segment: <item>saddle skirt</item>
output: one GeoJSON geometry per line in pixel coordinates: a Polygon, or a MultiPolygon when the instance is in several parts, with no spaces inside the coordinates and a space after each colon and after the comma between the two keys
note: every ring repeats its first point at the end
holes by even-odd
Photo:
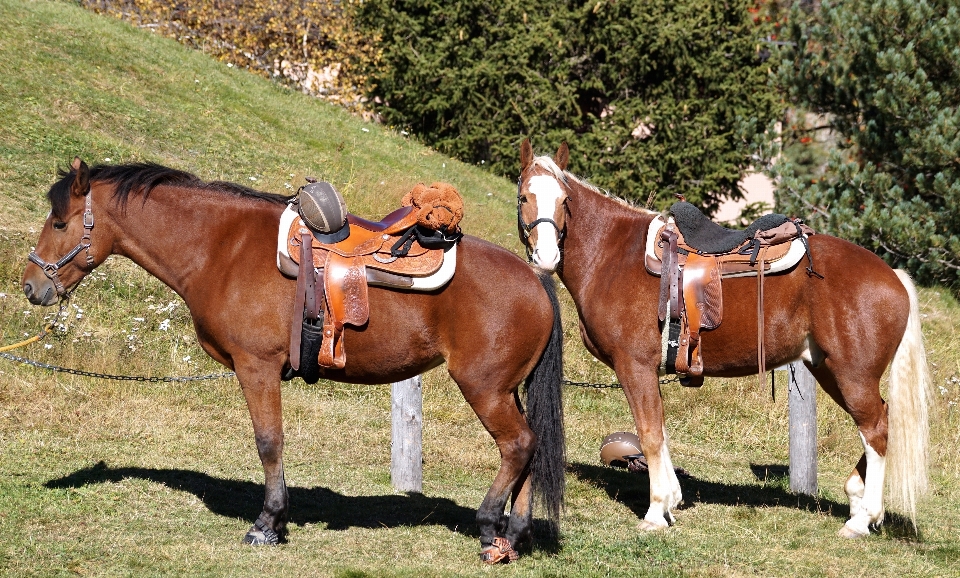
{"type": "Polygon", "coordinates": [[[456,265],[456,246],[461,235],[458,231],[448,236],[441,232],[420,231],[422,216],[411,206],[402,207],[378,223],[348,214],[349,237],[328,244],[317,239],[293,206],[289,205],[282,214],[278,231],[277,265],[281,272],[297,279],[294,319],[291,329],[291,368],[313,382],[317,379],[316,365],[342,370],[346,363],[343,333],[345,325],[362,326],[369,320],[368,285],[428,291],[442,287],[453,277],[456,265]],[[436,246],[426,248],[420,241],[436,246]],[[316,355],[316,364],[311,360],[316,355]]]}
{"type": "Polygon", "coordinates": [[[806,238],[815,233],[801,222],[778,215],[764,216],[745,231],[732,231],[711,222],[694,207],[686,203],[675,203],[674,208],[692,209],[691,214],[675,215],[685,219],[686,231],[696,239],[697,248],[685,239],[678,222],[672,216],[666,219],[658,215],[649,225],[645,250],[645,267],[649,273],[661,277],[658,317],[662,323],[661,374],[674,373],[681,376],[681,384],[696,387],[703,384],[703,365],[700,344],[700,331],[715,329],[722,322],[722,278],[756,276],[758,280],[758,364],[760,379],[765,371],[763,313],[763,276],[784,272],[792,268],[805,256],[811,259],[807,274],[815,274],[806,238]]]}
{"type": "MultiPolygon", "coordinates": [[[[788,270],[798,263],[807,252],[803,240],[796,236],[796,226],[789,221],[784,229],[795,238],[791,241],[768,246],[763,259],[764,275],[774,274],[788,270]]],[[[645,249],[645,269],[656,277],[661,275],[663,259],[664,245],[661,241],[661,235],[669,222],[662,216],[657,216],[649,225],[645,249]]],[[[738,252],[736,246],[732,252],[719,254],[705,254],[718,257],[721,278],[733,277],[756,276],[759,270],[755,263],[751,265],[752,252],[742,253],[738,252]]],[[[677,228],[677,246],[683,250],[677,253],[681,270],[686,263],[689,254],[698,254],[698,250],[686,244],[682,235],[677,228]]],[[[780,232],[779,227],[770,231],[780,232]]]]}

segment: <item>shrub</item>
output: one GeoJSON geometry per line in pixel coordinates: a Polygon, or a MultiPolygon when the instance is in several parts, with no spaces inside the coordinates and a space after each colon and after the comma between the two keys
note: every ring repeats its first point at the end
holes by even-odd
{"type": "Polygon", "coordinates": [[[757,127],[765,127],[777,113],[777,100],[767,85],[769,69],[763,61],[767,52],[761,39],[772,27],[753,4],[741,0],[722,3],[704,0],[630,2],[601,0],[542,4],[516,1],[369,0],[358,7],[358,26],[382,37],[382,66],[371,72],[372,93],[381,103],[377,108],[386,122],[408,128],[442,152],[486,166],[503,175],[516,176],[519,142],[528,135],[539,148],[557,147],[564,139],[572,146],[571,169],[618,194],[644,201],[653,192],[661,206],[674,200],[671,193],[680,193],[712,212],[723,198],[742,196],[736,184],[752,162],[747,147],[757,127]]]}
{"type": "Polygon", "coordinates": [[[364,91],[367,69],[375,68],[378,58],[376,38],[360,35],[353,24],[352,13],[355,0],[302,0],[291,2],[272,2],[264,0],[195,0],[188,2],[167,2],[160,0],[80,0],[85,7],[122,18],[142,27],[147,27],[218,58],[290,84],[301,90],[358,112],[366,111],[364,91]]]}

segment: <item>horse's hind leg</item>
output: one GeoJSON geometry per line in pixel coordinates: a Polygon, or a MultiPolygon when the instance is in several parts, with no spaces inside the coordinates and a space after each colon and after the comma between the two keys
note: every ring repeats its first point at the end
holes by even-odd
{"type": "Polygon", "coordinates": [[[288,511],[288,492],[285,483],[282,462],[283,438],[279,367],[259,360],[246,363],[236,362],[235,368],[252,420],[257,448],[264,470],[265,482],[265,497],[262,512],[243,539],[244,543],[256,545],[276,544],[285,536],[288,511]]]}
{"type": "Polygon", "coordinates": [[[477,521],[480,529],[481,557],[485,562],[492,563],[515,560],[517,556],[514,546],[529,539],[532,534],[532,499],[529,476],[529,465],[536,446],[536,437],[521,414],[515,392],[499,391],[491,395],[479,395],[461,385],[464,396],[496,443],[501,454],[501,466],[477,513],[477,521]],[[510,516],[505,527],[502,521],[506,504],[512,495],[514,500],[510,516]]]}
{"type": "Polygon", "coordinates": [[[861,371],[857,380],[850,376],[855,372],[847,371],[842,378],[856,384],[856,388],[844,385],[830,368],[840,365],[828,359],[821,367],[809,368],[823,388],[853,418],[865,451],[843,486],[850,503],[850,518],[839,533],[843,537],[854,538],[869,535],[871,525],[881,524],[884,516],[883,493],[886,461],[887,439],[887,410],[879,392],[879,377],[868,371],[861,371]]]}

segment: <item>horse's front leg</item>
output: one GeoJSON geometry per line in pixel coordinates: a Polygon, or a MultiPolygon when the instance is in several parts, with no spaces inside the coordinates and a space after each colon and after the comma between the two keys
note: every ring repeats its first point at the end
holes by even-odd
{"type": "Polygon", "coordinates": [[[244,538],[244,543],[256,545],[279,543],[285,537],[288,511],[288,494],[284,478],[282,462],[283,436],[280,385],[280,369],[273,364],[257,360],[248,360],[244,363],[236,362],[235,369],[251,416],[258,452],[263,466],[265,479],[265,496],[263,510],[244,538]]]}
{"type": "Polygon", "coordinates": [[[650,506],[640,526],[641,530],[654,530],[664,528],[674,521],[671,510],[681,503],[682,497],[680,485],[667,446],[667,436],[664,424],[663,404],[659,388],[659,381],[655,368],[647,368],[633,364],[626,367],[617,367],[617,375],[623,385],[624,391],[634,419],[642,451],[648,463],[650,484],[650,506]]]}

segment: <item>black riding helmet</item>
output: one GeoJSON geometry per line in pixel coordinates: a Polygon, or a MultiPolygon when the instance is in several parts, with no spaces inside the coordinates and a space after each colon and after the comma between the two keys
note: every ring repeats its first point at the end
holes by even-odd
{"type": "Polygon", "coordinates": [[[322,243],[335,243],[346,239],[350,233],[350,228],[347,219],[347,211],[346,204],[341,194],[329,183],[320,181],[308,183],[298,190],[298,211],[302,220],[312,231],[316,239],[322,243]]]}

